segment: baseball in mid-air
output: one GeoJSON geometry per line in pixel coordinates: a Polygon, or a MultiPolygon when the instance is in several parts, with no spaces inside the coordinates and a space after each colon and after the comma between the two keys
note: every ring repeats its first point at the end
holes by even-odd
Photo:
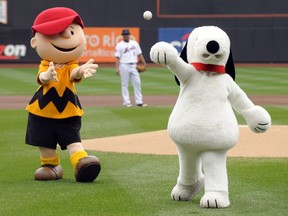
{"type": "Polygon", "coordinates": [[[145,20],[149,20],[152,19],[153,15],[152,14],[150,11],[145,11],[143,14],[143,16],[145,20]]]}

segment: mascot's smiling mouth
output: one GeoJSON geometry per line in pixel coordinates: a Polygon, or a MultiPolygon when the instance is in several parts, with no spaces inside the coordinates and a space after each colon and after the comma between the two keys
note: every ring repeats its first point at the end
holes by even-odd
{"type": "Polygon", "coordinates": [[[61,51],[64,52],[69,52],[77,48],[77,46],[72,48],[67,48],[69,49],[59,47],[51,43],[56,49],[61,51]]]}

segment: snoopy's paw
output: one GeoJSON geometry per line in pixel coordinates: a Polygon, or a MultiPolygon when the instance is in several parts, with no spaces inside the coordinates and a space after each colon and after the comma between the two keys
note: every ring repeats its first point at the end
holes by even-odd
{"type": "Polygon", "coordinates": [[[178,54],[178,52],[175,47],[174,47],[170,44],[166,42],[158,42],[151,47],[150,53],[150,57],[153,62],[159,64],[164,65],[168,65],[174,61],[179,57],[178,54]]]}
{"type": "Polygon", "coordinates": [[[245,110],[245,115],[247,123],[249,127],[253,132],[258,133],[263,133],[267,131],[271,126],[271,118],[268,112],[263,108],[259,106],[255,106],[255,107],[246,111],[245,110]]]}
{"type": "Polygon", "coordinates": [[[230,205],[229,196],[228,192],[227,192],[208,191],[207,191],[201,199],[200,203],[200,207],[205,208],[225,208],[229,206],[230,205]]]}
{"type": "Polygon", "coordinates": [[[255,126],[252,128],[251,128],[253,132],[258,133],[262,133],[266,132],[270,127],[272,125],[268,122],[264,122],[266,123],[259,123],[255,126]]]}
{"type": "Polygon", "coordinates": [[[193,199],[196,195],[200,193],[200,192],[204,187],[204,178],[203,178],[193,185],[188,185],[190,186],[184,185],[178,182],[171,192],[171,198],[176,201],[189,201],[193,199]]]}

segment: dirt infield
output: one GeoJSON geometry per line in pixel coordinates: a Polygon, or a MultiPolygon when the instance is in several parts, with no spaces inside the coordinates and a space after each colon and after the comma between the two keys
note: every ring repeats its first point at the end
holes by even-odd
{"type": "MultiPolygon", "coordinates": [[[[79,98],[83,107],[104,106],[121,106],[122,102],[121,96],[100,96],[94,95],[96,96],[79,96],[79,98]]],[[[19,109],[23,108],[24,109],[32,97],[33,96],[0,96],[0,109],[19,109]]],[[[256,104],[261,105],[283,105],[288,106],[288,95],[252,95],[248,97],[256,104]]],[[[152,106],[170,105],[173,106],[177,99],[177,95],[148,95],[144,97],[145,102],[152,106]]],[[[133,95],[131,99],[133,102],[133,95]]]]}
{"type": "MultiPolygon", "coordinates": [[[[83,143],[84,147],[88,150],[93,150],[107,152],[130,153],[149,154],[172,155],[176,155],[177,153],[176,146],[170,138],[166,130],[159,131],[150,132],[104,138],[84,140],[83,143]]],[[[288,157],[288,147],[287,143],[288,137],[287,133],[288,131],[288,126],[272,126],[268,132],[261,134],[254,134],[247,126],[240,126],[240,136],[237,145],[228,152],[228,156],[233,157],[288,157]]]]}
{"type": "MultiPolygon", "coordinates": [[[[169,137],[166,130],[157,131],[137,134],[119,136],[113,137],[83,140],[84,147],[88,150],[93,150],[109,152],[121,152],[147,154],[158,154],[173,155],[177,154],[176,147],[175,145],[169,137]]],[[[229,151],[228,156],[235,157],[288,157],[288,126],[274,126],[267,132],[263,134],[255,134],[246,127],[241,126],[240,129],[240,136],[238,144],[234,148],[229,151]]],[[[121,106],[122,100],[120,96],[79,96],[83,107],[104,106],[121,106]]],[[[0,109],[24,109],[32,96],[0,96],[0,109]]],[[[262,105],[288,105],[288,96],[284,95],[268,95],[264,96],[248,96],[255,104],[262,105]]],[[[175,94],[170,96],[145,96],[145,102],[152,106],[170,105],[173,106],[178,98],[175,94]]]]}
{"type": "MultiPolygon", "coordinates": [[[[121,96],[120,96],[114,95],[116,96],[79,96],[80,101],[85,110],[85,107],[104,106],[122,106],[122,100],[121,96]]],[[[0,109],[18,109],[25,108],[27,104],[28,104],[32,97],[33,96],[0,96],[0,109]]],[[[166,105],[171,105],[175,104],[177,97],[178,96],[172,95],[170,96],[145,96],[145,103],[147,103],[150,105],[159,105],[157,106],[166,105]]],[[[130,101],[134,101],[133,95],[130,101]]]]}

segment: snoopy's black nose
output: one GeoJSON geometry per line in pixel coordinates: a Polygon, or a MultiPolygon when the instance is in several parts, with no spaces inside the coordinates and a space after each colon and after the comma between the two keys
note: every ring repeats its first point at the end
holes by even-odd
{"type": "Polygon", "coordinates": [[[219,46],[218,42],[217,42],[213,40],[211,41],[209,41],[206,46],[207,51],[212,54],[213,54],[217,53],[220,47],[219,46]]]}

